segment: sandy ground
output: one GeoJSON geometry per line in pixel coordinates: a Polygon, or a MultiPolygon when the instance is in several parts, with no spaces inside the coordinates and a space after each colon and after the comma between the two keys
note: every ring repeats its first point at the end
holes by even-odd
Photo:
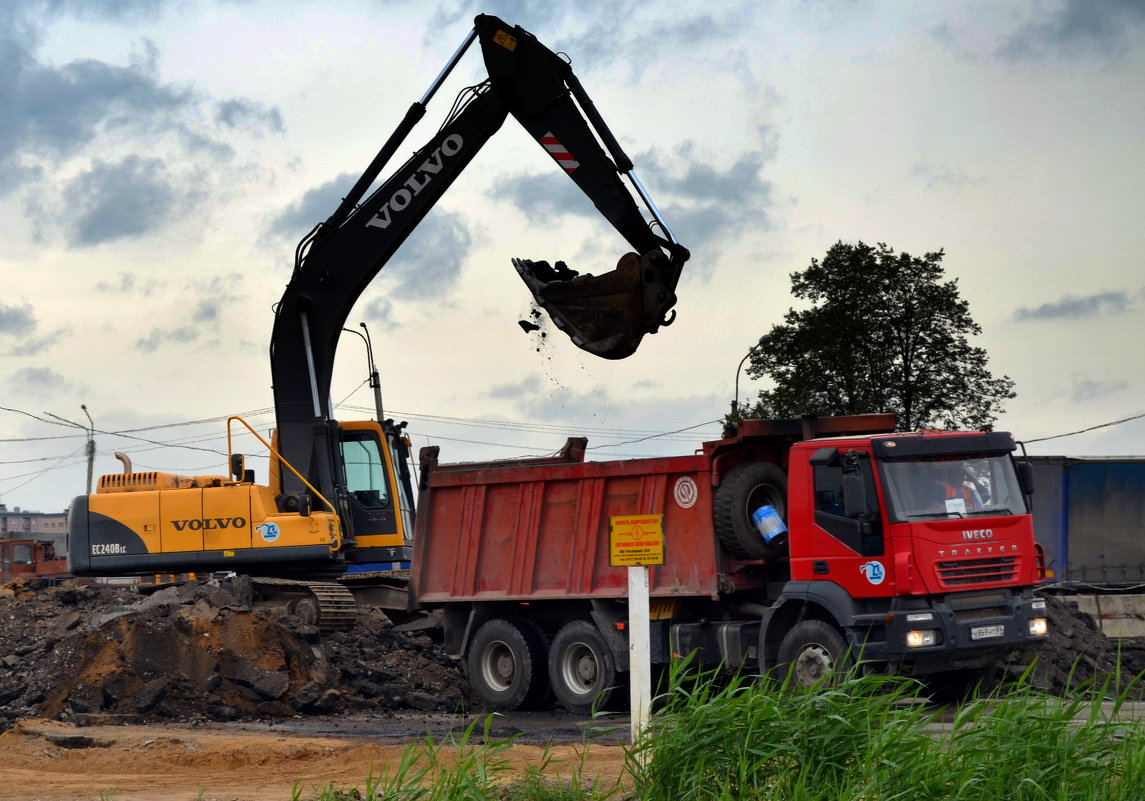
{"type": "MultiPolygon", "coordinates": [[[[58,721],[24,720],[0,736],[0,801],[235,801],[288,801],[298,787],[302,800],[333,782],[337,788],[364,788],[366,777],[395,767],[406,747],[403,741],[225,730],[172,726],[90,726],[79,728],[58,721]]],[[[567,776],[581,761],[581,745],[512,745],[508,755],[515,766],[538,765],[547,759],[546,777],[567,776]]],[[[584,774],[612,784],[622,772],[625,754],[620,746],[593,743],[584,774]]]]}

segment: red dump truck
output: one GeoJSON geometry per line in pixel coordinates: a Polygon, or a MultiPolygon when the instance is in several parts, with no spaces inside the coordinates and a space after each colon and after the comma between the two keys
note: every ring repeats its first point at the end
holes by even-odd
{"type": "Polygon", "coordinates": [[[1027,498],[1032,486],[1028,465],[1015,463],[1013,436],[1000,432],[893,433],[893,415],[858,416],[744,421],[725,438],[705,443],[693,455],[600,462],[584,462],[586,439],[571,439],[556,457],[441,465],[436,447],[423,449],[411,588],[420,607],[441,610],[447,651],[465,660],[474,691],[490,708],[532,708],[556,700],[578,713],[619,698],[627,676],[627,567],[611,565],[610,523],[641,514],[660,526],[664,564],[649,568],[651,648],[654,665],[696,653],[704,663],[749,670],[791,670],[794,680],[810,685],[857,657],[909,675],[944,674],[961,680],[1046,637],[1045,603],[1033,591],[1044,575],[1044,558],[1034,539],[1027,498]]]}

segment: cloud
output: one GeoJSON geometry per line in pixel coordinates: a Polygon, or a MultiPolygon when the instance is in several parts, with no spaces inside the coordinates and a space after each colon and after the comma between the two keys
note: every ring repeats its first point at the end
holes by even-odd
{"type": "Polygon", "coordinates": [[[114,64],[93,56],[53,65],[39,53],[51,26],[65,16],[121,25],[156,19],[181,0],[22,0],[0,4],[0,196],[30,189],[23,207],[40,234],[62,232],[69,246],[86,247],[118,239],[145,235],[182,219],[197,205],[209,177],[223,170],[236,151],[224,138],[282,132],[281,112],[242,98],[205,99],[192,88],[161,80],[159,69],[160,54],[154,43],[145,40],[125,64],[114,64]],[[148,158],[134,157],[116,161],[116,151],[147,152],[148,158]],[[76,213],[76,192],[84,205],[76,213]]]}
{"type": "Polygon", "coordinates": [[[115,22],[131,22],[156,19],[164,7],[176,5],[182,0],[37,0],[20,0],[19,4],[29,11],[52,15],[73,15],[82,19],[100,19],[115,22]]]}
{"type": "Polygon", "coordinates": [[[136,349],[145,352],[153,352],[163,345],[170,343],[178,343],[183,344],[198,341],[199,333],[193,326],[180,326],[180,327],[164,329],[155,327],[147,336],[136,341],[136,349]]]}
{"type": "Polygon", "coordinates": [[[26,303],[22,305],[7,305],[0,302],[0,343],[9,343],[1,352],[6,356],[19,357],[37,355],[58,341],[67,331],[63,328],[44,334],[39,333],[39,326],[32,306],[26,303]]]}
{"type": "Polygon", "coordinates": [[[523,396],[538,393],[541,389],[541,382],[538,376],[532,375],[517,382],[493,385],[488,392],[488,397],[501,400],[509,400],[518,399],[523,396]]]}
{"type": "Polygon", "coordinates": [[[343,173],[332,180],[305,192],[300,199],[290,205],[270,220],[268,227],[268,234],[300,239],[318,223],[326,220],[336,209],[345,195],[354,184],[359,176],[349,173],[343,173]]]}
{"type": "Polygon", "coordinates": [[[911,176],[921,180],[927,190],[942,188],[957,190],[982,186],[985,181],[970,176],[964,172],[946,165],[929,165],[921,163],[917,163],[911,167],[909,172],[911,176]]]}
{"type": "Polygon", "coordinates": [[[249,128],[256,132],[266,129],[274,133],[281,133],[285,130],[280,111],[276,108],[267,109],[261,103],[240,99],[231,99],[217,104],[215,118],[217,122],[229,128],[249,128]]]}
{"type": "Polygon", "coordinates": [[[1129,46],[1131,39],[1145,27],[1145,3],[1141,0],[1067,0],[1056,4],[1033,4],[1035,18],[1005,39],[998,53],[1006,58],[1017,59],[1038,57],[1049,51],[1069,53],[1089,52],[1119,54],[1129,46]]]}
{"type": "Polygon", "coordinates": [[[644,180],[654,198],[664,194],[670,201],[657,200],[666,221],[680,241],[695,253],[702,249],[708,251],[707,264],[723,242],[749,231],[760,232],[771,228],[770,210],[774,203],[772,182],[763,179],[763,168],[774,155],[773,139],[769,128],[761,130],[763,141],[761,149],[742,154],[726,167],[721,168],[720,163],[705,160],[697,155],[694,143],[684,143],[671,160],[664,160],[652,154],[641,160],[649,166],[646,172],[651,177],[644,180]]]}
{"type": "Polygon", "coordinates": [[[1015,314],[1015,320],[1041,320],[1076,319],[1123,313],[1131,307],[1131,300],[1125,292],[1103,292],[1081,297],[1067,295],[1057,301],[1046,303],[1033,308],[1021,307],[1015,314]]]}
{"type": "Polygon", "coordinates": [[[32,305],[26,303],[22,306],[8,305],[0,303],[0,335],[24,336],[33,333],[37,325],[32,305]]]}
{"type": "Polygon", "coordinates": [[[440,298],[456,285],[463,263],[465,254],[469,253],[472,237],[460,214],[436,209],[424,218],[386,268],[387,275],[398,282],[396,287],[387,293],[389,298],[418,300],[429,298],[440,298]]]}
{"type": "Polygon", "coordinates": [[[179,188],[162,160],[131,155],[116,163],[96,160],[89,169],[68,183],[62,194],[67,198],[68,213],[55,215],[64,229],[69,245],[79,247],[88,247],[126,238],[143,236],[162,228],[171,218],[179,216],[203,197],[198,191],[179,188]]]}
{"type": "Polygon", "coordinates": [[[148,335],[137,340],[134,346],[140,351],[153,352],[168,344],[182,344],[201,341],[202,331],[212,332],[218,330],[218,324],[227,305],[243,297],[240,290],[243,278],[239,272],[188,282],[183,296],[200,299],[186,310],[186,321],[179,324],[176,319],[170,319],[171,326],[153,328],[148,335]]]}
{"type": "MultiPolygon", "coordinates": [[[[749,2],[709,4],[707,9],[718,8],[718,17],[708,10],[692,12],[677,8],[664,19],[647,19],[646,10],[663,7],[657,0],[631,0],[610,5],[606,22],[593,22],[600,18],[599,5],[589,0],[559,3],[540,3],[527,0],[463,0],[457,3],[439,5],[423,43],[428,47],[440,48],[439,31],[459,29],[480,12],[493,14],[511,25],[519,25],[534,34],[548,49],[568,55],[577,74],[607,71],[611,80],[617,80],[616,67],[618,63],[628,68],[628,81],[635,81],[656,61],[655,54],[664,52],[667,58],[675,58],[679,52],[692,52],[704,43],[724,41],[741,33],[747,20],[752,18],[756,4],[749,2]]],[[[585,85],[591,95],[593,87],[585,85]]]]}
{"type": "Polygon", "coordinates": [[[488,192],[489,197],[508,201],[524,214],[529,223],[536,225],[545,225],[566,214],[597,219],[600,215],[586,195],[567,176],[554,172],[508,176],[496,182],[495,187],[488,192]]]}
{"type": "Polygon", "coordinates": [[[16,370],[8,378],[6,382],[9,387],[18,393],[34,393],[38,395],[50,394],[67,389],[70,385],[63,375],[48,367],[29,367],[16,370]]]}
{"type": "MultiPolygon", "coordinates": [[[[660,209],[666,222],[680,241],[694,251],[700,247],[715,252],[721,243],[746,230],[767,230],[771,225],[769,212],[773,202],[773,184],[763,178],[763,168],[775,154],[774,139],[769,128],[761,130],[761,149],[742,154],[726,166],[701,158],[693,141],[682,144],[673,155],[666,157],[654,151],[641,154],[636,160],[638,174],[660,209]]],[[[504,177],[487,194],[488,198],[510,202],[534,225],[550,225],[561,216],[572,215],[599,220],[603,219],[590,200],[574,183],[557,172],[504,177]]]]}
{"type": "Polygon", "coordinates": [[[118,274],[114,280],[110,281],[103,280],[97,281],[95,287],[96,291],[111,294],[125,295],[138,293],[146,297],[151,296],[163,285],[152,279],[141,281],[138,275],[134,272],[126,271],[118,274]]]}
{"type": "Polygon", "coordinates": [[[363,310],[363,315],[366,321],[375,325],[386,331],[391,331],[395,329],[398,323],[394,315],[394,304],[386,298],[378,297],[368,301],[363,310]]]}
{"type": "Polygon", "coordinates": [[[1124,391],[1129,385],[1127,381],[1119,379],[1110,381],[1100,381],[1074,378],[1070,397],[1073,402],[1080,403],[1103,398],[1116,393],[1124,391]]]}
{"type": "Polygon", "coordinates": [[[153,48],[126,68],[91,59],[79,60],[58,67],[39,64],[33,52],[12,34],[0,34],[0,97],[4,98],[5,113],[0,116],[0,175],[11,188],[22,179],[26,180],[34,174],[21,166],[25,157],[59,161],[94,143],[109,126],[114,125],[119,139],[143,128],[154,130],[174,127],[173,113],[192,105],[194,100],[189,91],[162,85],[158,79],[153,48]]]}

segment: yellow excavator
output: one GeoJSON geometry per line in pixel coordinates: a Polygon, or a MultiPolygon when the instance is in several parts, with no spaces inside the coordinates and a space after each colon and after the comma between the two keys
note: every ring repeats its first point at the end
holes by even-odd
{"type": "Polygon", "coordinates": [[[329,400],[335,351],[348,314],[369,283],[507,117],[512,114],[634,249],[620,258],[617,268],[599,275],[578,274],[563,263],[514,259],[512,263],[539,305],[578,347],[603,358],[620,359],[634,353],[643,336],[673,322],[676,284],[690,252],[677,241],[569,64],[526,30],[482,14],[422,98],[415,103],[332,215],[309,232],[298,245],[292,277],[276,309],[270,351],[277,428],[272,442],[262,441],[271,454],[268,482],[260,485],[230,444],[232,431],[246,422],[236,417],[228,421],[228,473],[200,476],[133,471],[126,457],[124,473],[101,476],[96,493],[75,498],[69,512],[69,564],[74,575],[97,576],[226,571],[258,576],[287,588],[292,579],[311,582],[298,597],[317,604],[328,628],[346,617],[345,579],[355,575],[379,575],[409,565],[414,506],[406,437],[392,420],[371,421],[335,421],[329,400]],[[479,40],[489,78],[463,91],[437,133],[373,192],[366,194],[425,111],[429,101],[472,43],[479,40]],[[626,176],[653,219],[648,222],[621,176],[626,176]]]}

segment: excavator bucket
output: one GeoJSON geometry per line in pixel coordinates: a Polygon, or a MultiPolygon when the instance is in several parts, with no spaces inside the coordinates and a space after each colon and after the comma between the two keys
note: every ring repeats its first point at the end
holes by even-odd
{"type": "Polygon", "coordinates": [[[675,302],[674,294],[655,280],[649,281],[649,276],[659,275],[659,270],[647,269],[651,262],[665,260],[664,254],[657,250],[641,256],[631,252],[621,257],[615,269],[601,275],[579,274],[560,260],[551,266],[548,262],[513,259],[513,264],[538,303],[549,315],[556,326],[568,335],[575,345],[588,352],[606,359],[623,359],[635,352],[645,333],[654,333],[660,325],[667,325],[662,316],[675,302]]]}

